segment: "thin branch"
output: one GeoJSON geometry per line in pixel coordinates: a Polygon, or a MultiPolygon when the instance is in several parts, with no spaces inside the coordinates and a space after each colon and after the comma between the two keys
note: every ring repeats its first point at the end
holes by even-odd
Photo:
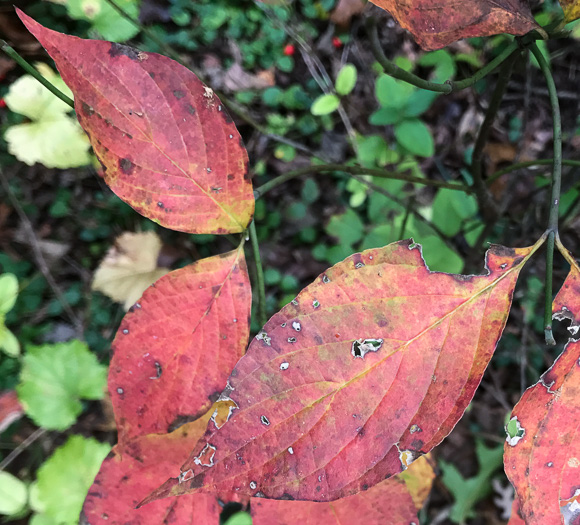
{"type": "Polygon", "coordinates": [[[488,222],[494,222],[498,215],[498,208],[483,179],[483,158],[485,146],[488,140],[491,129],[499,109],[509,81],[515,60],[519,57],[519,53],[513,53],[503,65],[499,73],[497,82],[486,112],[484,120],[480,127],[473,151],[471,165],[471,171],[474,180],[473,184],[478,202],[479,208],[488,222]]]}
{"type": "Polygon", "coordinates": [[[516,41],[511,42],[498,56],[478,71],[472,76],[460,81],[455,81],[449,80],[444,83],[439,83],[426,80],[397,66],[384,55],[378,36],[376,20],[371,16],[367,21],[367,30],[371,49],[376,59],[384,69],[386,73],[395,78],[406,82],[422,89],[446,94],[465,89],[473,85],[498,67],[509,57],[520,50],[520,44],[516,41]]]}
{"type": "Polygon", "coordinates": [[[546,274],[544,327],[546,344],[551,345],[556,344],[552,331],[552,283],[553,261],[555,243],[558,232],[559,205],[561,189],[562,157],[562,141],[561,118],[557,92],[554,80],[548,63],[535,43],[530,48],[538,63],[547,83],[552,111],[553,125],[553,143],[554,153],[552,183],[548,224],[548,239],[546,257],[546,274]]]}
{"type": "Polygon", "coordinates": [[[40,248],[38,240],[31,223],[12,190],[2,170],[0,170],[0,183],[4,189],[13,207],[21,221],[32,249],[36,264],[48,283],[76,331],[79,337],[83,332],[83,327],[82,323],[74,313],[70,305],[67,301],[52,275],[42,252],[40,248]]]}
{"type": "Polygon", "coordinates": [[[308,174],[328,172],[343,172],[354,176],[359,175],[368,175],[380,178],[400,180],[412,183],[460,191],[467,193],[473,192],[473,188],[460,184],[456,184],[439,181],[392,172],[376,168],[366,168],[358,166],[351,166],[339,164],[325,164],[321,165],[313,165],[287,172],[265,183],[254,190],[254,195],[256,199],[262,197],[265,193],[290,180],[308,174]]]}
{"type": "Polygon", "coordinates": [[[20,454],[46,433],[47,433],[47,429],[43,428],[38,428],[12,451],[0,464],[0,471],[4,471],[20,454]]]}
{"type": "Polygon", "coordinates": [[[19,64],[26,72],[32,76],[57,97],[74,109],[74,103],[72,99],[58,89],[38,72],[39,71],[31,65],[3,40],[0,40],[0,49],[13,60],[19,64]]]}
{"type": "Polygon", "coordinates": [[[256,273],[258,293],[258,319],[261,326],[265,325],[267,320],[264,276],[259,247],[256,229],[255,225],[255,221],[252,221],[249,227],[249,232],[256,269],[256,273]]]}
{"type": "MultiPolygon", "coordinates": [[[[551,158],[547,158],[545,159],[540,159],[516,163],[506,167],[493,173],[491,176],[486,179],[486,184],[489,185],[502,176],[511,172],[530,167],[548,165],[553,165],[555,159],[551,158]]],[[[574,167],[580,167],[580,160],[562,159],[562,165],[574,167]]]]}

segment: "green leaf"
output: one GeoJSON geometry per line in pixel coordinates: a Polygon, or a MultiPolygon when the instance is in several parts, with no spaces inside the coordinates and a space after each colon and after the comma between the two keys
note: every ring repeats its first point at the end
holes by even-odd
{"type": "Polygon", "coordinates": [[[325,94],[318,97],[313,103],[311,107],[311,113],[316,116],[320,116],[329,114],[337,110],[340,104],[340,100],[336,95],[332,94],[325,94]]]}
{"type": "Polygon", "coordinates": [[[399,233],[404,216],[402,214],[395,217],[395,219],[389,224],[385,224],[377,226],[370,231],[365,237],[360,248],[361,251],[373,248],[377,248],[385,246],[390,243],[399,240],[399,233]]]}
{"type": "Polygon", "coordinates": [[[434,153],[434,142],[430,131],[426,125],[419,119],[407,119],[395,125],[395,135],[399,144],[412,154],[424,157],[431,157],[434,153]]]}
{"type": "Polygon", "coordinates": [[[373,125],[379,126],[384,125],[391,125],[401,121],[405,118],[405,113],[404,115],[405,108],[381,107],[381,108],[372,113],[369,118],[369,123],[373,125]]]}
{"type": "Polygon", "coordinates": [[[422,90],[417,90],[410,96],[404,112],[407,117],[415,117],[419,116],[429,109],[432,104],[439,94],[434,92],[422,90]]]}
{"type": "Polygon", "coordinates": [[[3,316],[0,315],[0,350],[9,356],[13,357],[17,357],[20,353],[20,345],[17,339],[14,335],[4,324],[3,316]]]}
{"type": "Polygon", "coordinates": [[[225,525],[252,525],[252,519],[250,514],[246,512],[238,512],[229,518],[225,523],[225,525]]]}
{"type": "Polygon", "coordinates": [[[82,411],[81,399],[103,399],[106,380],[106,367],[98,363],[96,356],[90,352],[86,344],[76,339],[66,343],[28,347],[23,360],[23,366],[17,391],[26,412],[36,424],[48,429],[64,430],[71,425],[82,411]]]}
{"type": "Polygon", "coordinates": [[[409,98],[416,88],[405,82],[395,79],[388,75],[384,74],[379,76],[375,84],[375,94],[378,101],[383,107],[396,108],[402,109],[406,105],[409,98]]]}
{"type": "Polygon", "coordinates": [[[8,313],[14,306],[18,293],[18,281],[15,275],[10,273],[6,273],[1,275],[0,276],[0,315],[8,313]]]}
{"type": "Polygon", "coordinates": [[[0,471],[0,514],[10,516],[18,514],[25,509],[28,497],[28,489],[24,483],[10,473],[4,471],[0,471]]]}
{"type": "Polygon", "coordinates": [[[348,95],[354,88],[356,84],[357,80],[357,71],[356,67],[352,64],[345,64],[341,69],[338,74],[336,80],[335,87],[336,91],[339,95],[344,96],[348,95]]]}
{"type": "Polygon", "coordinates": [[[336,238],[339,244],[345,246],[351,246],[361,240],[364,232],[364,225],[358,214],[349,207],[344,213],[332,216],[325,229],[328,234],[336,238]]]}
{"type": "Polygon", "coordinates": [[[418,61],[419,65],[429,67],[435,67],[435,72],[431,75],[431,79],[435,82],[444,83],[444,82],[453,78],[456,72],[455,60],[454,60],[452,55],[445,50],[441,49],[436,51],[431,52],[424,55],[418,61]]]}
{"type": "Polygon", "coordinates": [[[476,444],[476,453],[480,467],[478,474],[474,477],[465,479],[454,465],[441,460],[439,464],[443,473],[442,480],[453,495],[455,499],[451,512],[450,518],[453,522],[463,524],[470,517],[474,515],[474,506],[491,492],[491,477],[503,462],[503,444],[493,448],[488,448],[479,440],[476,444]]]}
{"type": "Polygon", "coordinates": [[[37,479],[38,497],[44,508],[44,514],[61,525],[78,524],[82,506],[89,489],[93,482],[102,462],[111,449],[110,445],[98,442],[94,439],[86,439],[81,436],[75,435],[69,438],[65,444],[55,450],[52,456],[44,462],[37,472],[37,479]]]}
{"type": "Polygon", "coordinates": [[[410,227],[406,235],[411,237],[422,246],[423,256],[427,265],[431,271],[436,271],[457,274],[461,273],[464,263],[461,257],[440,238],[436,236],[427,236],[425,237],[413,235],[410,227]]]}
{"type": "Polygon", "coordinates": [[[29,524],[30,525],[61,525],[56,522],[56,521],[49,517],[44,514],[34,514],[31,518],[29,524]]]}
{"type": "Polygon", "coordinates": [[[456,235],[461,229],[463,221],[472,217],[477,213],[477,202],[474,196],[461,192],[443,188],[438,191],[432,206],[432,221],[443,233],[449,236],[456,235]]]}

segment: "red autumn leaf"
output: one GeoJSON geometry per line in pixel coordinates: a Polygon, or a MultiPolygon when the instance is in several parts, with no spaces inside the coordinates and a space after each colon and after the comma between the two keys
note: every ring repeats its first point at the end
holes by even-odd
{"type": "MultiPolygon", "coordinates": [[[[565,524],[571,525],[580,523],[580,486],[578,480],[580,465],[580,406],[578,402],[580,390],[580,341],[571,339],[551,368],[543,374],[538,383],[526,391],[512,412],[512,433],[509,426],[505,449],[504,462],[506,474],[516,489],[522,516],[527,525],[565,524]]],[[[577,335],[580,324],[580,268],[573,266],[562,288],[557,295],[553,304],[554,319],[571,321],[569,328],[572,335],[577,335]]]]}
{"type": "Polygon", "coordinates": [[[402,27],[410,31],[420,46],[429,50],[442,48],[460,39],[506,33],[522,35],[538,27],[533,17],[527,0],[378,0],[370,0],[375,4],[388,12],[399,22],[402,27]]]}
{"type": "Polygon", "coordinates": [[[363,523],[367,525],[407,525],[418,524],[417,511],[421,509],[430,491],[435,474],[432,466],[425,457],[421,457],[405,471],[394,477],[384,481],[364,492],[333,502],[324,503],[293,501],[279,501],[256,498],[251,499],[251,512],[254,525],[338,525],[352,523],[363,523]]]}
{"type": "Polygon", "coordinates": [[[190,71],[167,57],[153,53],[144,53],[123,45],[102,41],[80,39],[47,29],[17,9],[21,20],[53,58],[64,80],[75,95],[75,108],[80,124],[88,134],[95,153],[103,165],[105,181],[118,196],[143,215],[168,228],[193,233],[217,233],[242,232],[249,223],[254,212],[254,199],[248,173],[248,157],[236,127],[215,94],[190,71]]]}
{"type": "Polygon", "coordinates": [[[519,505],[517,497],[515,497],[512,505],[511,514],[510,518],[508,522],[508,525],[525,525],[525,522],[523,520],[520,515],[519,505]]]}
{"type": "Polygon", "coordinates": [[[160,435],[145,435],[134,438],[122,445],[116,445],[109,456],[105,459],[84,503],[83,512],[86,522],[92,525],[157,525],[163,523],[175,523],[181,525],[218,525],[221,510],[215,496],[203,494],[190,495],[156,502],[146,508],[134,509],[145,494],[157,487],[160,479],[169,475],[189,454],[191,448],[203,433],[210,416],[209,412],[206,416],[181,427],[170,434],[160,435]]]}
{"type": "Polygon", "coordinates": [[[186,267],[167,274],[146,290],[141,300],[133,306],[122,322],[112,346],[113,355],[110,366],[108,385],[114,408],[120,443],[137,435],[168,432],[177,425],[193,420],[206,412],[225,386],[228,375],[245,350],[249,333],[249,318],[251,305],[251,290],[242,247],[235,251],[200,260],[186,267]]]}
{"type": "Polygon", "coordinates": [[[352,495],[404,470],[414,459],[432,449],[452,430],[473,396],[505,325],[518,272],[537,247],[516,249],[493,246],[487,254],[487,276],[459,276],[428,271],[419,250],[411,241],[403,241],[354,255],[327,271],[268,322],[234,369],[221,399],[230,404],[229,420],[218,429],[212,421],[178,477],[169,480],[147,500],[199,491],[225,492],[232,489],[241,494],[319,501],[329,501],[352,495]]]}
{"type": "Polygon", "coordinates": [[[24,413],[23,407],[19,401],[16,393],[14,390],[11,390],[0,393],[0,433],[7,429],[11,424],[21,418],[24,413]]]}

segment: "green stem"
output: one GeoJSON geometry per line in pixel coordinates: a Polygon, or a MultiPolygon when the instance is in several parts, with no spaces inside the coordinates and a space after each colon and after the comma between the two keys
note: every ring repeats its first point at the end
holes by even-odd
{"type": "Polygon", "coordinates": [[[290,180],[308,174],[327,172],[343,172],[352,175],[370,175],[376,177],[388,179],[400,180],[412,183],[460,191],[467,193],[473,192],[473,188],[460,184],[456,184],[416,177],[375,168],[366,168],[358,166],[351,166],[340,164],[324,164],[322,165],[313,165],[287,172],[265,183],[254,190],[254,195],[256,199],[262,197],[265,193],[290,180]]]}
{"type": "Polygon", "coordinates": [[[556,345],[552,332],[552,282],[553,260],[555,241],[558,231],[559,205],[561,189],[562,157],[562,141],[561,118],[558,98],[555,83],[549,65],[535,43],[530,48],[537,61],[546,80],[552,110],[553,126],[553,146],[554,150],[552,184],[548,225],[548,241],[546,259],[545,313],[544,320],[546,345],[556,345]]]}
{"type": "Polygon", "coordinates": [[[250,236],[256,268],[256,273],[258,293],[258,319],[261,326],[265,326],[267,319],[266,308],[265,285],[264,276],[260,253],[259,246],[255,224],[255,221],[252,221],[249,227],[250,236]]]}
{"type": "Polygon", "coordinates": [[[509,58],[502,66],[498,76],[497,82],[487,109],[484,120],[480,128],[474,147],[471,164],[471,171],[474,180],[473,185],[478,202],[479,208],[484,216],[489,222],[493,222],[498,216],[498,209],[483,179],[483,159],[485,146],[488,140],[492,126],[498,112],[510,78],[512,73],[513,65],[520,53],[514,53],[509,58]]]}
{"type": "Polygon", "coordinates": [[[367,28],[371,49],[376,59],[384,69],[386,73],[393,77],[406,82],[422,89],[446,94],[465,89],[473,85],[501,65],[506,59],[519,50],[520,46],[516,40],[512,42],[494,59],[478,71],[472,76],[460,81],[453,81],[449,80],[444,83],[439,83],[426,80],[397,66],[386,57],[383,52],[379,41],[376,23],[375,19],[371,17],[367,21],[367,28]]]}
{"type": "Polygon", "coordinates": [[[51,92],[60,99],[74,109],[74,101],[65,94],[59,90],[51,83],[41,75],[38,71],[23,58],[10,46],[3,40],[0,40],[0,49],[7,55],[21,66],[26,72],[32,76],[51,92]]]}
{"type": "MultiPolygon", "coordinates": [[[[551,158],[540,159],[529,161],[521,162],[508,166],[507,167],[497,171],[492,175],[486,179],[486,184],[490,184],[505,174],[522,169],[535,166],[549,165],[553,165],[555,159],[551,158]]],[[[580,160],[562,159],[562,165],[574,167],[580,167],[580,160]]]]}

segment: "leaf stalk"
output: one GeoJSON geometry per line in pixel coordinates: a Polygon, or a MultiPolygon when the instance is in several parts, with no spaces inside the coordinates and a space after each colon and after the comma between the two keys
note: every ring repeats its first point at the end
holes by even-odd
{"type": "Polygon", "coordinates": [[[253,219],[249,227],[249,232],[256,269],[256,274],[258,293],[258,319],[261,326],[265,326],[267,319],[266,306],[265,283],[263,270],[256,229],[255,222],[253,219]]]}

